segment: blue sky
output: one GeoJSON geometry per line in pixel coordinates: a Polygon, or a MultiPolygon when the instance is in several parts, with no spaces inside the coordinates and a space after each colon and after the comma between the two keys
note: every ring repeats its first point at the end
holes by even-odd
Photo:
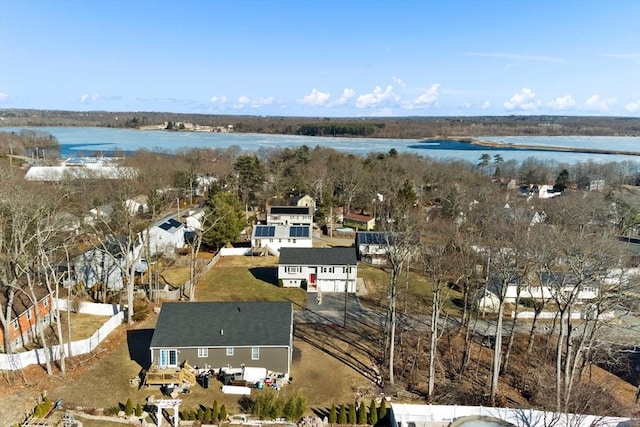
{"type": "Polygon", "coordinates": [[[160,111],[187,113],[338,117],[383,116],[506,115],[516,114],[595,115],[640,117],[640,0],[444,0],[434,1],[278,0],[191,1],[147,0],[0,0],[0,107],[73,110],[160,111]]]}

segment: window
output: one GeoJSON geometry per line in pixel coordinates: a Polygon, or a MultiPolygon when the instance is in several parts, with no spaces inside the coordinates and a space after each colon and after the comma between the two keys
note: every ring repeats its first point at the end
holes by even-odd
{"type": "Polygon", "coordinates": [[[160,351],[160,362],[159,364],[161,367],[166,366],[176,367],[178,363],[177,362],[177,350],[173,349],[164,349],[160,351]]]}
{"type": "Polygon", "coordinates": [[[254,360],[259,360],[259,347],[252,347],[251,350],[251,359],[254,360]]]}
{"type": "Polygon", "coordinates": [[[301,271],[301,267],[299,266],[286,266],[285,268],[285,272],[288,273],[300,273],[301,271]]]}
{"type": "Polygon", "coordinates": [[[233,356],[234,354],[234,348],[232,347],[227,347],[226,350],[226,355],[229,356],[233,356]]]}
{"type": "Polygon", "coordinates": [[[198,348],[198,357],[201,358],[208,357],[208,348],[198,348]]]}
{"type": "Polygon", "coordinates": [[[28,309],[27,312],[27,319],[30,320],[32,318],[31,309],[28,309]]]}
{"type": "Polygon", "coordinates": [[[43,306],[46,307],[49,305],[49,301],[48,297],[46,298],[45,298],[43,302],[43,306]]]}

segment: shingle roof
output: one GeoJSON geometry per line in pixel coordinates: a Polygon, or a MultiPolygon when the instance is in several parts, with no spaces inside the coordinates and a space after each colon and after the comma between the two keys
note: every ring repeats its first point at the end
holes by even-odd
{"type": "Polygon", "coordinates": [[[357,263],[355,248],[280,248],[279,264],[292,265],[356,265],[357,263]]]}
{"type": "Polygon", "coordinates": [[[289,346],[290,336],[292,324],[292,307],[290,302],[166,302],[162,306],[150,346],[151,348],[220,347],[259,346],[289,346]]]}

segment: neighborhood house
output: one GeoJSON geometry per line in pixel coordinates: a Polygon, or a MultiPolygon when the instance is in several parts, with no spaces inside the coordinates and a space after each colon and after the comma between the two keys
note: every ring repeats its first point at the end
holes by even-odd
{"type": "MultiPolygon", "coordinates": [[[[39,330],[38,328],[43,328],[50,324],[51,320],[51,313],[52,297],[47,288],[41,285],[34,285],[33,289],[37,303],[33,303],[31,292],[28,288],[19,289],[14,292],[12,308],[7,319],[8,330],[5,330],[0,324],[0,349],[4,349],[5,343],[10,341],[11,349],[17,349],[32,342],[39,330]]],[[[6,287],[0,294],[0,306],[5,307],[9,298],[10,288],[6,287]]]]}
{"type": "Polygon", "coordinates": [[[284,287],[301,287],[310,292],[345,292],[356,293],[357,263],[355,248],[281,248],[278,269],[278,281],[284,287]]]}
{"type": "Polygon", "coordinates": [[[355,241],[358,260],[373,265],[384,265],[387,263],[389,250],[394,242],[394,238],[393,234],[385,232],[357,232],[355,241]]]}
{"type": "Polygon", "coordinates": [[[273,206],[268,208],[267,219],[267,225],[274,225],[279,224],[284,225],[313,225],[313,211],[311,207],[307,206],[273,206]]]}
{"type": "Polygon", "coordinates": [[[259,253],[265,251],[277,256],[282,247],[312,248],[311,225],[287,225],[277,224],[275,225],[256,225],[253,229],[251,243],[254,253],[259,253]]]}
{"type": "Polygon", "coordinates": [[[293,310],[290,302],[165,302],[162,306],[150,346],[152,365],[160,369],[178,367],[187,361],[191,366],[206,367],[213,369],[255,367],[288,376],[290,371],[293,346],[293,310]]]}
{"type": "Polygon", "coordinates": [[[369,231],[375,229],[375,218],[367,215],[350,213],[344,214],[342,219],[344,227],[350,227],[358,230],[369,231]]]}

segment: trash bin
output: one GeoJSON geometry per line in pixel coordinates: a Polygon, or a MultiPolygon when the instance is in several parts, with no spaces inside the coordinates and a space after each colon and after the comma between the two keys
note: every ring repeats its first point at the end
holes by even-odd
{"type": "Polygon", "coordinates": [[[207,374],[204,374],[202,378],[202,384],[203,388],[208,389],[209,387],[210,380],[210,376],[207,372],[207,374]]]}

